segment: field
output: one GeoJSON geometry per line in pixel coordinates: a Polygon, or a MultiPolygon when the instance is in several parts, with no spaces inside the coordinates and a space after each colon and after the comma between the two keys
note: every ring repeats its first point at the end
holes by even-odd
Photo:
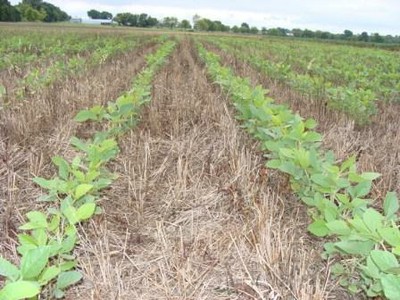
{"type": "Polygon", "coordinates": [[[300,299],[400,299],[399,274],[400,237],[397,195],[400,191],[400,52],[381,49],[267,37],[205,35],[115,28],[0,24],[0,232],[0,299],[22,299],[41,295],[39,299],[61,298],[68,299],[300,299]]]}

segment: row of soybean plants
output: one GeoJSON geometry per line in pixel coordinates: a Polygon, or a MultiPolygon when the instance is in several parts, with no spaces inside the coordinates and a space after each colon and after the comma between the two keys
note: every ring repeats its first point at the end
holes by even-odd
{"type": "Polygon", "coordinates": [[[399,101],[400,76],[398,71],[399,63],[394,54],[382,50],[353,48],[349,46],[328,45],[328,46],[310,42],[290,47],[283,41],[272,43],[271,47],[263,41],[250,42],[245,40],[234,40],[226,38],[209,40],[222,49],[233,54],[240,59],[247,62],[273,79],[287,85],[297,91],[314,99],[327,100],[327,104],[333,109],[341,111],[361,125],[370,122],[370,117],[376,114],[376,100],[399,101]],[[370,56],[375,55],[374,51],[381,53],[381,59],[376,59],[372,66],[370,56]],[[369,55],[359,55],[359,51],[369,51],[369,55]],[[386,62],[388,66],[382,69],[380,61],[386,62]],[[333,51],[340,48],[340,51],[333,51]]]}
{"type": "Polygon", "coordinates": [[[203,45],[197,44],[200,56],[206,64],[208,72],[213,80],[221,86],[231,97],[237,110],[238,116],[246,130],[261,142],[262,148],[268,158],[267,167],[277,169],[289,175],[291,187],[296,194],[309,208],[309,213],[313,220],[308,228],[311,233],[319,237],[326,237],[328,241],[324,245],[324,258],[333,257],[339,261],[333,266],[332,271],[339,279],[341,284],[347,287],[353,293],[364,291],[368,297],[383,296],[389,299],[399,299],[400,291],[400,236],[398,211],[399,205],[396,194],[390,191],[383,200],[383,207],[379,209],[372,208],[372,200],[368,198],[373,180],[381,175],[371,172],[361,173],[357,172],[355,157],[351,157],[341,163],[337,162],[332,152],[324,152],[321,148],[321,135],[314,130],[317,124],[313,119],[305,120],[282,105],[275,104],[273,100],[266,96],[266,90],[259,86],[253,88],[248,79],[235,76],[232,70],[221,65],[219,56],[206,50],[203,45]]]}
{"type": "Polygon", "coordinates": [[[109,102],[107,106],[97,106],[79,112],[75,118],[76,122],[94,121],[102,123],[104,130],[96,132],[92,137],[85,141],[76,137],[72,138],[70,144],[79,152],[71,162],[59,156],[53,157],[52,161],[58,169],[58,175],[51,179],[34,178],[33,181],[48,192],[37,200],[50,203],[46,211],[31,211],[26,214],[28,221],[18,228],[23,232],[18,235],[19,246],[17,250],[21,257],[19,266],[8,261],[0,256],[0,275],[6,278],[5,284],[0,291],[0,300],[38,299],[40,293],[45,291],[56,298],[63,298],[65,289],[81,280],[82,276],[77,269],[78,263],[73,251],[78,241],[77,226],[84,221],[90,219],[94,214],[102,212],[96,203],[101,196],[101,191],[112,184],[115,177],[106,167],[107,163],[115,158],[119,151],[117,139],[124,133],[137,123],[140,107],[151,100],[152,79],[159,68],[165,63],[166,59],[176,46],[174,41],[165,41],[154,54],[146,56],[147,67],[135,78],[132,89],[121,96],[114,102],[109,102]]]}
{"type": "Polygon", "coordinates": [[[294,40],[288,41],[269,39],[255,41],[250,48],[254,49],[263,50],[263,57],[271,60],[276,63],[283,63],[291,66],[291,69],[301,74],[307,74],[317,77],[322,77],[325,81],[330,82],[335,86],[346,86],[367,89],[374,91],[379,99],[385,101],[399,101],[399,86],[400,76],[399,71],[400,65],[398,53],[374,48],[362,48],[346,45],[333,45],[326,43],[294,40]]]}
{"type": "Polygon", "coordinates": [[[16,94],[17,98],[22,99],[26,96],[27,92],[33,93],[52,84],[56,81],[65,78],[69,76],[78,74],[95,66],[101,65],[108,61],[110,58],[122,53],[129,51],[152,41],[151,36],[129,37],[115,35],[91,40],[87,43],[87,47],[84,52],[62,57],[55,58],[54,60],[44,62],[44,64],[31,68],[27,74],[18,82],[16,94]]]}

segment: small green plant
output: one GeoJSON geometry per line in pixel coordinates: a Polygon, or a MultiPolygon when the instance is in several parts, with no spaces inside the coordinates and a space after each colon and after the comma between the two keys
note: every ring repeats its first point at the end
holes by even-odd
{"type": "Polygon", "coordinates": [[[78,241],[76,225],[89,219],[101,210],[97,205],[101,190],[109,186],[116,177],[106,169],[105,165],[116,157],[119,152],[118,144],[116,139],[129,129],[136,124],[140,106],[150,101],[151,82],[156,72],[164,63],[167,57],[175,47],[175,41],[166,41],[153,55],[149,55],[147,68],[138,75],[131,91],[120,97],[114,102],[110,102],[106,108],[96,106],[88,110],[80,111],[74,119],[79,122],[91,120],[101,122],[105,120],[109,128],[102,132],[96,132],[93,138],[85,141],[73,136],[70,143],[80,154],[73,159],[71,163],[59,156],[53,157],[52,162],[58,169],[58,175],[51,179],[37,177],[32,180],[46,191],[38,200],[47,202],[51,205],[45,213],[38,211],[31,211],[26,214],[28,221],[18,228],[24,233],[18,234],[19,245],[17,250],[21,257],[19,267],[0,256],[0,276],[5,277],[6,281],[4,286],[0,291],[0,300],[38,299],[39,295],[44,288],[51,290],[52,297],[59,298],[64,297],[66,289],[82,280],[82,275],[76,268],[78,263],[73,251],[78,241]]]}
{"type": "Polygon", "coordinates": [[[356,167],[356,160],[354,155],[341,163],[337,162],[332,152],[323,152],[320,148],[322,136],[313,130],[317,124],[313,119],[305,120],[294,114],[286,106],[274,104],[271,98],[265,96],[267,92],[260,87],[253,88],[248,80],[235,76],[231,70],[220,65],[218,56],[205,50],[202,45],[198,44],[199,56],[205,61],[209,74],[231,97],[238,112],[238,119],[242,121],[244,128],[261,142],[261,146],[268,158],[267,167],[277,169],[289,175],[291,187],[298,196],[309,208],[309,213],[313,221],[308,228],[311,233],[319,237],[329,237],[330,241],[325,243],[323,257],[334,257],[340,260],[335,266],[332,271],[342,285],[348,287],[349,291],[354,293],[364,291],[368,297],[380,296],[392,300],[400,299],[400,269],[399,264],[400,251],[399,208],[399,200],[394,192],[387,193],[381,210],[374,209],[368,196],[373,182],[381,174],[370,172],[358,173],[356,167]]]}

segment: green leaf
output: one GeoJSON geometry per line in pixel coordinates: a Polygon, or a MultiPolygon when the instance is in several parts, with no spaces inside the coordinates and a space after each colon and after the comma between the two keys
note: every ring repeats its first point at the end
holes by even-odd
{"type": "Polygon", "coordinates": [[[371,181],[372,181],[380,177],[382,175],[379,173],[369,172],[365,172],[361,174],[361,177],[366,180],[371,181]]]}
{"type": "Polygon", "coordinates": [[[351,230],[345,221],[341,220],[335,220],[326,224],[326,226],[331,232],[332,233],[338,235],[349,235],[351,232],[351,230]]]}
{"type": "Polygon", "coordinates": [[[77,200],[79,199],[88,193],[93,187],[93,185],[89,184],[81,184],[77,186],[75,192],[75,199],[77,200]]]}
{"type": "Polygon", "coordinates": [[[386,272],[390,269],[395,268],[397,268],[399,265],[395,255],[387,251],[377,250],[372,250],[370,254],[370,256],[372,260],[375,264],[381,271],[386,272]]]}
{"type": "Polygon", "coordinates": [[[43,178],[39,177],[34,177],[32,181],[37,184],[41,187],[45,189],[52,190],[56,189],[57,187],[57,183],[53,180],[47,180],[43,178]]]}
{"type": "Polygon", "coordinates": [[[5,300],[17,300],[35,297],[37,295],[40,293],[40,287],[38,283],[29,281],[17,281],[10,283],[6,284],[2,290],[0,290],[0,299],[5,300]]]}
{"type": "Polygon", "coordinates": [[[379,269],[376,265],[372,260],[370,256],[368,256],[367,259],[367,265],[362,267],[363,272],[369,277],[376,279],[380,279],[381,275],[379,269]]]}
{"type": "Polygon", "coordinates": [[[56,287],[61,290],[62,290],[76,283],[82,279],[82,274],[76,271],[66,271],[68,272],[63,272],[59,275],[57,280],[56,287]]]}
{"type": "Polygon", "coordinates": [[[69,234],[61,243],[61,253],[70,253],[74,248],[77,240],[76,235],[77,234],[69,234]]]}
{"type": "Polygon", "coordinates": [[[40,276],[38,281],[41,286],[45,285],[53,279],[56,278],[61,271],[59,267],[55,266],[52,266],[45,269],[40,276]]]}
{"type": "Polygon", "coordinates": [[[399,209],[399,202],[395,192],[388,192],[386,195],[383,205],[385,217],[386,216],[389,220],[392,219],[394,215],[395,216],[399,209]]]}
{"type": "Polygon", "coordinates": [[[383,217],[381,214],[374,209],[372,208],[370,208],[366,210],[362,217],[365,224],[372,233],[376,233],[376,231],[377,229],[382,227],[383,217]]]}
{"type": "Polygon", "coordinates": [[[326,226],[326,224],[324,220],[317,220],[308,226],[308,230],[313,234],[319,237],[323,237],[329,234],[329,230],[326,226]]]}
{"type": "Polygon", "coordinates": [[[62,271],[68,271],[74,268],[75,266],[76,268],[77,262],[75,260],[73,261],[66,262],[60,265],[61,272],[62,271]]]}
{"type": "Polygon", "coordinates": [[[61,211],[62,213],[67,219],[70,224],[73,225],[79,222],[79,220],[76,213],[76,209],[73,207],[72,202],[70,198],[67,198],[61,201],[61,211]]]}
{"type": "Polygon", "coordinates": [[[280,167],[281,165],[281,160],[275,159],[271,159],[273,160],[269,160],[266,165],[269,168],[276,169],[280,167]]]}
{"type": "Polygon", "coordinates": [[[383,276],[382,275],[381,281],[383,289],[384,294],[388,300],[399,300],[400,298],[400,277],[391,274],[387,274],[383,276]]]}
{"type": "Polygon", "coordinates": [[[60,156],[56,156],[52,158],[52,162],[59,168],[59,177],[62,179],[66,180],[68,179],[69,171],[69,166],[67,161],[61,157],[60,156]]]}
{"type": "Polygon", "coordinates": [[[335,247],[340,250],[346,254],[353,254],[357,255],[358,254],[362,255],[367,256],[373,248],[375,244],[373,241],[369,241],[369,240],[365,241],[351,240],[346,240],[335,243],[335,247]]]}
{"type": "Polygon", "coordinates": [[[304,123],[305,128],[309,129],[313,129],[317,126],[317,122],[313,119],[309,118],[310,119],[307,119],[304,123]]]}
{"type": "Polygon", "coordinates": [[[82,110],[75,116],[74,121],[79,122],[84,122],[88,120],[97,120],[97,115],[93,112],[89,110],[82,110]]]}
{"type": "Polygon", "coordinates": [[[11,281],[15,281],[19,278],[20,274],[20,272],[18,268],[7,260],[1,257],[0,258],[0,276],[4,276],[5,277],[11,281]]]}
{"type": "Polygon", "coordinates": [[[371,181],[365,181],[361,182],[353,187],[349,187],[348,190],[353,199],[356,198],[361,198],[369,194],[371,187],[371,181]]]}
{"type": "Polygon", "coordinates": [[[378,229],[379,234],[385,241],[387,243],[393,247],[400,247],[400,231],[398,228],[387,227],[378,229]]]}
{"type": "Polygon", "coordinates": [[[24,230],[40,229],[47,228],[48,224],[47,223],[47,217],[42,212],[38,211],[31,211],[26,214],[30,222],[27,223],[19,227],[19,229],[24,230]]]}
{"type": "Polygon", "coordinates": [[[21,274],[23,279],[35,279],[43,270],[47,264],[49,259],[49,246],[41,246],[34,249],[30,250],[22,257],[21,262],[21,274]]]}
{"type": "Polygon", "coordinates": [[[354,155],[350,157],[345,161],[344,161],[340,167],[340,172],[344,172],[349,169],[351,169],[354,165],[355,167],[356,160],[356,156],[354,155]]]}
{"type": "Polygon", "coordinates": [[[80,220],[84,220],[88,219],[93,215],[95,211],[96,205],[95,203],[85,203],[87,204],[83,204],[77,211],[77,215],[79,219],[80,220]]]}

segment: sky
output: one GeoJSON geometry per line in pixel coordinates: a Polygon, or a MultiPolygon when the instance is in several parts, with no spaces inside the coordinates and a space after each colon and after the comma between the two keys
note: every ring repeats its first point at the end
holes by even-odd
{"type": "MultiPolygon", "coordinates": [[[[196,14],[212,20],[219,20],[223,23],[232,26],[245,22],[252,26],[271,28],[280,27],[291,29],[295,28],[315,30],[324,30],[336,33],[342,33],[346,28],[358,34],[362,32],[400,35],[400,0],[263,0],[233,0],[229,1],[223,0],[184,0],[170,0],[166,1],[160,0],[119,0],[115,1],[107,0],[46,0],[50,3],[59,7],[73,17],[80,17],[87,18],[87,11],[91,9],[110,12],[114,15],[121,12],[146,13],[154,17],[161,19],[168,16],[176,16],[179,20],[186,19],[192,22],[192,17],[196,14]]],[[[10,0],[13,5],[18,4],[18,0],[10,0]]]]}

